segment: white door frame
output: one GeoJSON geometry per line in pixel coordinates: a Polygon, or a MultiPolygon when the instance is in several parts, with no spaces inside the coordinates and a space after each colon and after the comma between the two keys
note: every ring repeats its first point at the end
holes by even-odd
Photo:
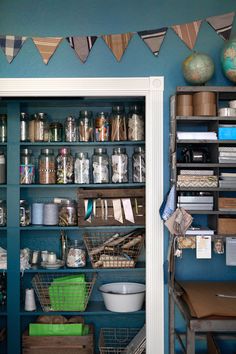
{"type": "Polygon", "coordinates": [[[124,78],[8,78],[0,79],[0,97],[69,97],[84,96],[88,97],[129,96],[144,96],[146,104],[146,202],[146,304],[147,354],[164,354],[164,305],[163,264],[163,227],[162,222],[159,216],[159,208],[163,199],[163,99],[164,81],[163,77],[147,77],[129,78],[124,78]]]}

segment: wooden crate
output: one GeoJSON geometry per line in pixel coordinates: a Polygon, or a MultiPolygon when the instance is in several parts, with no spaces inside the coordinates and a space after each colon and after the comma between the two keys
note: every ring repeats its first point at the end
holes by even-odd
{"type": "Polygon", "coordinates": [[[94,354],[94,330],[92,325],[90,325],[90,334],[83,336],[29,336],[29,331],[27,330],[23,333],[22,342],[23,351],[21,352],[24,354],[79,354],[77,353],[84,354],[94,354]]]}
{"type": "Polygon", "coordinates": [[[229,235],[234,235],[236,230],[236,218],[219,218],[218,221],[218,234],[229,235]]]}
{"type": "Polygon", "coordinates": [[[105,226],[140,225],[145,225],[145,188],[140,188],[130,189],[78,189],[78,226],[105,226]],[[125,219],[124,211],[122,206],[123,224],[114,219],[113,204],[112,199],[121,199],[123,198],[130,198],[133,212],[134,219],[134,223],[131,222],[125,219]],[[96,215],[91,217],[91,222],[85,219],[85,206],[84,201],[90,199],[96,202],[96,215]],[[107,206],[107,218],[104,217],[104,206],[106,200],[107,206]]]}

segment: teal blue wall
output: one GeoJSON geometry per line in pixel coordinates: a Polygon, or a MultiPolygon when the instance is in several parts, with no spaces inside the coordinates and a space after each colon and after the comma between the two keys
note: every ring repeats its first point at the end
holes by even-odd
{"type": "MultiPolygon", "coordinates": [[[[224,1],[220,0],[158,0],[98,0],[66,0],[0,0],[0,34],[10,34],[32,36],[55,36],[90,35],[127,32],[158,28],[205,18],[209,16],[218,15],[236,10],[235,0],[224,1]]],[[[164,142],[168,141],[169,103],[169,96],[174,93],[176,85],[185,85],[181,70],[181,63],[186,56],[190,54],[189,50],[179,39],[172,30],[169,29],[158,58],[154,57],[137,35],[133,37],[125,54],[119,64],[101,39],[97,40],[86,64],[82,64],[65,40],[61,44],[49,63],[45,65],[32,41],[28,40],[12,63],[9,65],[4,55],[0,50],[0,77],[100,77],[145,76],[156,76],[160,75],[165,77],[164,107],[164,142]]],[[[214,60],[216,68],[214,78],[207,84],[218,85],[230,85],[222,74],[219,61],[219,54],[224,42],[205,21],[201,27],[195,50],[208,53],[214,60]]],[[[164,144],[164,192],[168,191],[168,144],[164,144]]],[[[192,257],[186,255],[187,269],[193,265],[192,257]]],[[[204,273],[209,263],[201,263],[200,274],[204,273]]],[[[227,278],[235,276],[235,272],[228,271],[227,278]]],[[[236,20],[232,31],[236,34],[236,20]]],[[[168,340],[166,334],[166,354],[168,340]]],[[[166,241],[168,233],[164,234],[166,241]]]]}

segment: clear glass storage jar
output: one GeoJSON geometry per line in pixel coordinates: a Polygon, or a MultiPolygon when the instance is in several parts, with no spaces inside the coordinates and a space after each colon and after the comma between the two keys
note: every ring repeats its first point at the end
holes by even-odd
{"type": "Polygon", "coordinates": [[[56,182],[56,160],[55,158],[53,149],[49,149],[45,148],[47,149],[41,149],[41,153],[39,157],[38,163],[39,183],[42,184],[55,184],[56,182]]]}
{"type": "Polygon", "coordinates": [[[76,268],[85,267],[86,265],[86,253],[84,245],[82,241],[75,240],[73,241],[68,242],[67,248],[66,263],[67,267],[72,268],[76,268]]]}
{"type": "Polygon", "coordinates": [[[65,141],[68,142],[74,142],[78,141],[77,130],[76,119],[74,117],[70,116],[68,116],[65,121],[64,125],[65,141]]]}
{"type": "Polygon", "coordinates": [[[77,203],[73,200],[68,200],[70,199],[66,200],[63,200],[59,206],[59,226],[76,226],[77,224],[77,203]]]}
{"type": "Polygon", "coordinates": [[[70,148],[61,148],[60,150],[59,148],[59,153],[56,158],[56,182],[59,184],[68,184],[73,183],[74,175],[74,161],[70,148]]]}
{"type": "Polygon", "coordinates": [[[7,140],[7,115],[5,114],[1,114],[0,117],[0,142],[6,142],[7,140]]]}
{"type": "Polygon", "coordinates": [[[117,105],[112,107],[111,121],[111,141],[122,141],[127,140],[127,132],[126,119],[124,111],[124,107],[120,105],[117,105]]]}
{"type": "Polygon", "coordinates": [[[95,137],[95,141],[109,141],[109,128],[110,130],[109,124],[109,120],[107,116],[104,112],[100,112],[102,113],[97,113],[97,115],[95,121],[95,132],[94,130],[95,137]]]}
{"type": "Polygon", "coordinates": [[[134,183],[144,183],[145,181],[145,152],[143,148],[142,147],[138,147],[134,149],[134,152],[132,156],[132,178],[134,183]]]}
{"type": "Polygon", "coordinates": [[[21,112],[20,115],[20,140],[21,142],[25,142],[29,141],[29,117],[27,113],[23,112],[21,112]]]}
{"type": "Polygon", "coordinates": [[[20,200],[20,226],[29,226],[31,223],[31,210],[30,206],[26,200],[20,200]]]}
{"type": "Polygon", "coordinates": [[[5,157],[4,152],[0,150],[0,184],[5,184],[6,182],[6,161],[5,157]]]}
{"type": "Polygon", "coordinates": [[[20,156],[20,184],[31,184],[35,183],[35,172],[34,157],[32,151],[32,150],[25,148],[26,149],[21,149],[20,156]]]}
{"type": "Polygon", "coordinates": [[[6,226],[7,217],[7,213],[6,202],[5,200],[0,200],[0,227],[2,227],[6,226]]]}
{"type": "Polygon", "coordinates": [[[104,148],[96,148],[92,157],[92,163],[93,179],[93,183],[109,183],[109,159],[107,154],[107,150],[104,148]]]}
{"type": "Polygon", "coordinates": [[[45,134],[44,132],[46,124],[47,119],[46,118],[46,114],[44,113],[37,113],[34,117],[34,141],[39,142],[47,141],[46,140],[44,134],[45,134]]]}
{"type": "Polygon", "coordinates": [[[82,153],[77,153],[75,154],[74,171],[74,182],[80,184],[89,184],[90,166],[88,155],[88,153],[80,152],[82,153]]]}
{"type": "Polygon", "coordinates": [[[128,157],[126,153],[126,149],[124,148],[115,148],[114,147],[113,152],[111,159],[112,163],[112,182],[115,183],[124,183],[128,182],[128,157]]]}
{"type": "Polygon", "coordinates": [[[79,137],[79,141],[85,141],[83,142],[93,141],[93,124],[92,113],[91,111],[83,110],[81,112],[80,110],[79,121],[78,132],[79,137]]]}
{"type": "Polygon", "coordinates": [[[131,105],[128,115],[128,140],[135,141],[144,140],[145,136],[144,123],[144,115],[143,115],[141,106],[137,105],[133,105],[132,107],[131,105]]]}
{"type": "Polygon", "coordinates": [[[63,131],[63,127],[61,123],[57,122],[51,122],[49,126],[49,141],[52,142],[60,142],[62,141],[63,131]]]}

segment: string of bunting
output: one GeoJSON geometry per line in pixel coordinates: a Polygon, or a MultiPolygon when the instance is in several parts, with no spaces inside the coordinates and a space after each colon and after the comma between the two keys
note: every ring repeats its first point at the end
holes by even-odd
{"type": "MultiPolygon", "coordinates": [[[[47,64],[64,38],[66,40],[79,58],[82,63],[85,63],[97,39],[101,37],[112,52],[117,61],[120,61],[126,50],[132,37],[136,34],[140,37],[150,50],[154,56],[158,56],[164,39],[169,28],[171,28],[190,50],[193,50],[203,21],[207,22],[223,40],[228,40],[230,36],[235,14],[235,12],[231,12],[222,15],[209,17],[203,20],[196,20],[190,23],[178,24],[167,27],[156,29],[118,34],[114,34],[91,36],[57,37],[33,37],[31,38],[38,50],[45,64],[47,64]]],[[[28,38],[27,36],[0,35],[0,46],[4,53],[8,62],[11,63],[18,53],[28,38]]]]}

